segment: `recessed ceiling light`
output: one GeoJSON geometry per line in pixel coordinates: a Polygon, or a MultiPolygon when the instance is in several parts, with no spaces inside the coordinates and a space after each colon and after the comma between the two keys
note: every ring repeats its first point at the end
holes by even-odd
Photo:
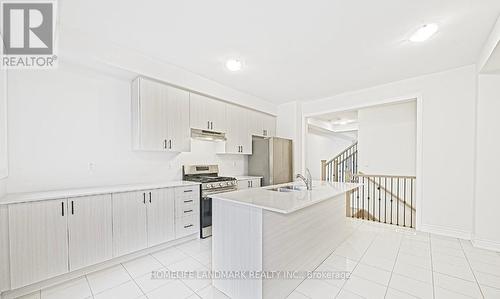
{"type": "Polygon", "coordinates": [[[237,71],[241,70],[242,66],[242,62],[240,60],[234,59],[230,59],[226,61],[226,65],[225,63],[227,69],[234,72],[237,71]]]}
{"type": "Polygon", "coordinates": [[[427,24],[422,26],[411,36],[409,40],[413,42],[422,42],[427,40],[428,39],[438,31],[438,25],[436,24],[427,24]]]}

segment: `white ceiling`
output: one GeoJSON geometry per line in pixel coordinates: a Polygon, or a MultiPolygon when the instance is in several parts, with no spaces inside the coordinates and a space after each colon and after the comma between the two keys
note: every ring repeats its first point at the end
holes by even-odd
{"type": "Polygon", "coordinates": [[[183,68],[236,89],[275,103],[282,103],[294,100],[310,100],[424,74],[443,70],[476,62],[481,48],[500,12],[500,0],[329,0],[303,1],[290,0],[254,1],[220,0],[203,1],[183,0],[179,1],[95,0],[76,1],[60,0],[59,5],[60,24],[72,27],[183,68]],[[423,23],[437,22],[440,26],[439,33],[426,43],[414,44],[404,40],[423,23]],[[232,56],[244,59],[245,69],[238,73],[231,73],[224,68],[224,61],[232,56]]]}
{"type": "Polygon", "coordinates": [[[347,120],[357,121],[358,119],[358,112],[359,111],[355,110],[353,111],[349,111],[335,112],[319,115],[314,117],[314,118],[326,121],[330,121],[347,120]]]}

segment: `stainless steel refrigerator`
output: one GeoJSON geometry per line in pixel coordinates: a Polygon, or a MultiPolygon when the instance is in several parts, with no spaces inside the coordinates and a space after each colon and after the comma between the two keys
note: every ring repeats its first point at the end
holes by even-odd
{"type": "Polygon", "coordinates": [[[291,182],[293,181],[293,171],[292,140],[274,137],[268,138],[253,137],[252,142],[253,150],[253,154],[249,156],[249,175],[263,176],[262,184],[265,186],[291,182]]]}

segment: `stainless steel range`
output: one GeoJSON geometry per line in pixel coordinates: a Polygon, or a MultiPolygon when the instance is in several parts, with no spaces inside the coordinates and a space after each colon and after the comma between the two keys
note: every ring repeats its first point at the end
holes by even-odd
{"type": "Polygon", "coordinates": [[[224,192],[237,191],[237,182],[235,178],[231,177],[222,177],[218,176],[219,170],[217,165],[183,165],[183,180],[197,182],[201,183],[200,219],[200,235],[202,239],[212,235],[212,200],[211,195],[224,192]]]}

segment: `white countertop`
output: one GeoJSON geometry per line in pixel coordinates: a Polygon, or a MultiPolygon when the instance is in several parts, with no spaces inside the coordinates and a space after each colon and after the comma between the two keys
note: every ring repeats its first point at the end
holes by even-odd
{"type": "Polygon", "coordinates": [[[247,176],[235,176],[233,177],[237,179],[235,180],[241,181],[239,180],[243,180],[260,179],[264,177],[260,176],[251,176],[245,175],[247,176]]]}
{"type": "Polygon", "coordinates": [[[132,184],[109,186],[95,187],[72,189],[58,190],[8,194],[5,196],[0,198],[0,205],[36,201],[66,198],[70,198],[103,194],[118,193],[123,192],[155,189],[198,185],[200,183],[184,181],[171,181],[169,182],[148,183],[136,184],[132,184]]]}
{"type": "Polygon", "coordinates": [[[231,192],[213,195],[213,198],[224,200],[285,214],[291,213],[304,208],[328,199],[341,195],[362,185],[355,183],[331,183],[320,181],[314,181],[312,190],[308,190],[287,192],[280,192],[269,190],[277,187],[289,185],[305,185],[298,182],[265,187],[261,188],[254,188],[231,192]]]}

